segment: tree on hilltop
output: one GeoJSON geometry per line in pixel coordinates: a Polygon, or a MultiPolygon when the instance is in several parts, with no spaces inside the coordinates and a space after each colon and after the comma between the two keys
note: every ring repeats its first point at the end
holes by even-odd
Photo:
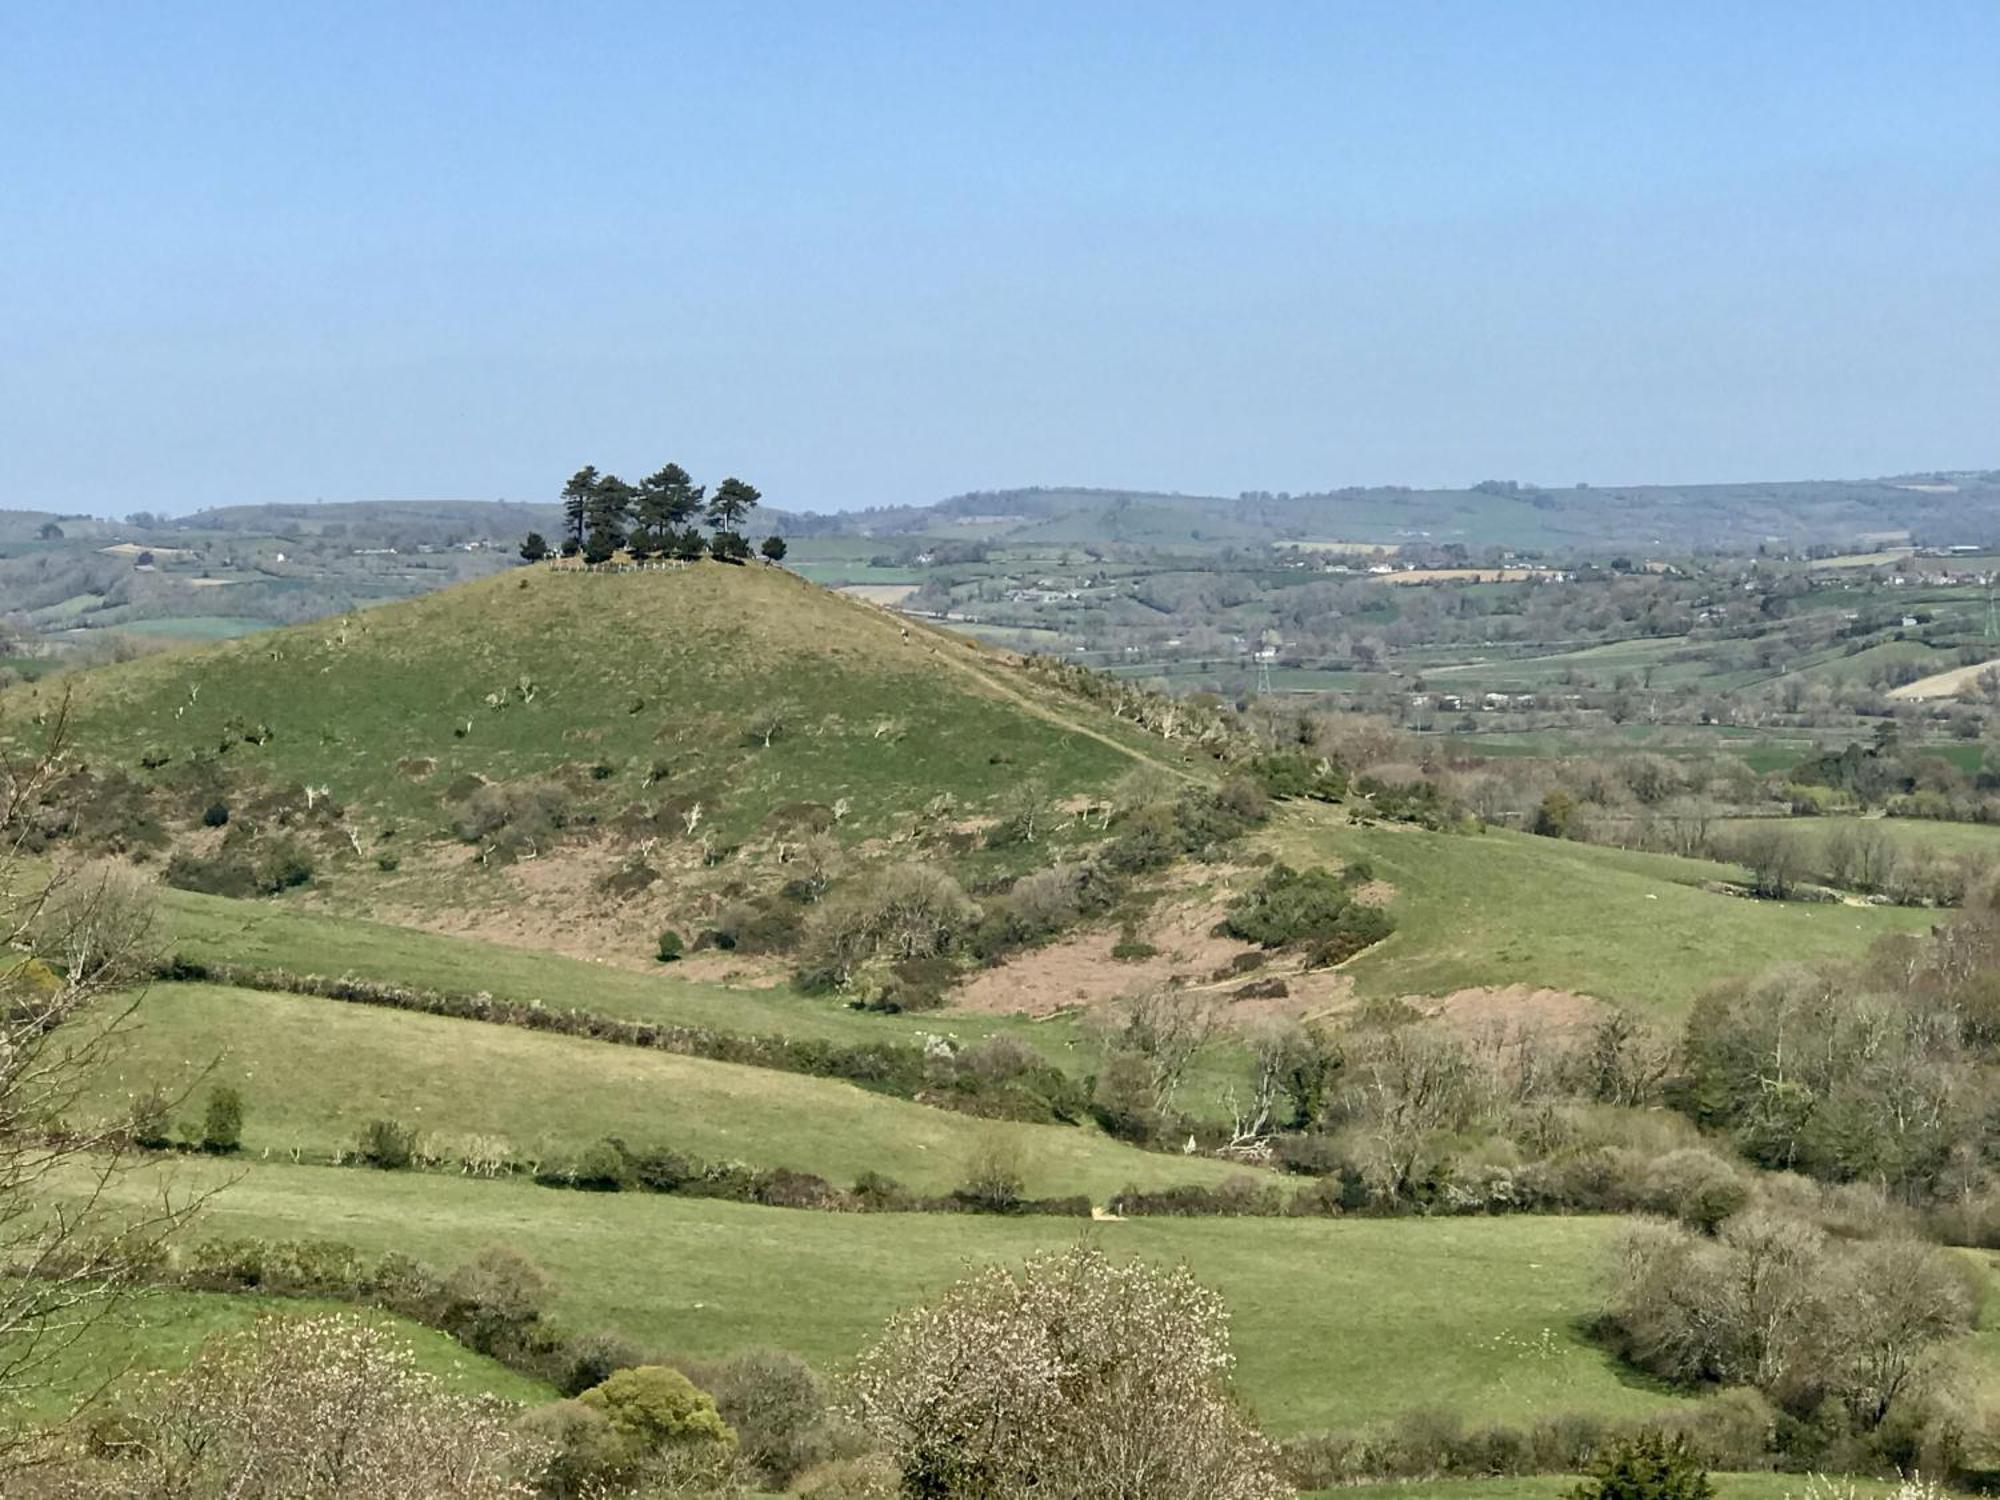
{"type": "Polygon", "coordinates": [[[538,532],[530,531],[520,549],[520,556],[526,561],[532,563],[542,561],[549,556],[549,548],[546,539],[538,532]]]}
{"type": "Polygon", "coordinates": [[[587,554],[592,561],[604,561],[626,544],[628,529],[638,490],[615,475],[606,474],[596,482],[586,502],[586,521],[588,528],[587,554]]]}
{"type": "Polygon", "coordinates": [[[640,482],[638,498],[639,524],[661,533],[691,524],[702,511],[705,486],[695,484],[686,470],[676,463],[670,462],[640,482]]]}
{"type": "Polygon", "coordinates": [[[707,506],[707,514],[710,524],[715,530],[739,533],[749,513],[758,503],[761,498],[760,492],[749,484],[732,476],[718,485],[707,506]]]}
{"type": "Polygon", "coordinates": [[[782,537],[774,534],[765,538],[759,549],[762,555],[773,564],[781,562],[787,553],[787,544],[782,537]]]}
{"type": "Polygon", "coordinates": [[[590,502],[599,482],[599,472],[594,465],[586,465],[575,473],[565,484],[561,492],[564,514],[564,537],[562,550],[565,556],[575,555],[582,547],[586,533],[590,502]]]}

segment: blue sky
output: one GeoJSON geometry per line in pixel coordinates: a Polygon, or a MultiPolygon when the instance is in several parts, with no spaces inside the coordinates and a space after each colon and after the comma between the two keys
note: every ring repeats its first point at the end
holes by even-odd
{"type": "Polygon", "coordinates": [[[643,472],[671,456],[706,478],[737,471],[792,508],[927,500],[966,489],[1060,482],[1220,492],[1511,477],[1554,483],[1843,475],[2000,464],[2000,16],[1993,3],[1206,4],[222,3],[181,6],[0,2],[0,505],[122,512],[272,499],[428,496],[547,498],[578,463],[643,472]]]}

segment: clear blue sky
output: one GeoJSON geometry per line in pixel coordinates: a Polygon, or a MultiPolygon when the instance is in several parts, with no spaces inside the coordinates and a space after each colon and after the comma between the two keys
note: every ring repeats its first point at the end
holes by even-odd
{"type": "Polygon", "coordinates": [[[740,471],[782,506],[835,508],[1044,481],[1221,492],[1514,477],[1550,483],[1843,475],[2000,464],[2000,4],[1731,2],[1026,4],[305,3],[93,4],[86,0],[0,0],[0,503],[118,512],[270,499],[424,496],[547,498],[578,463],[641,472],[672,456],[706,479],[740,471]]]}

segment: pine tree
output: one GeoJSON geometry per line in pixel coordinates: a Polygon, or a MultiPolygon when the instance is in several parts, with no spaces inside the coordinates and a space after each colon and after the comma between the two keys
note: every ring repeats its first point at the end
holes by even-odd
{"type": "Polygon", "coordinates": [[[705,487],[694,484],[688,472],[678,464],[670,462],[640,482],[637,506],[640,524],[662,534],[691,522],[701,511],[705,487]]]}
{"type": "Polygon", "coordinates": [[[762,555],[771,563],[780,563],[787,553],[787,545],[782,537],[774,534],[765,538],[759,549],[762,555]]]}
{"type": "Polygon", "coordinates": [[[597,554],[592,560],[603,561],[625,545],[633,507],[638,491],[615,475],[603,475],[594,485],[586,503],[586,523],[588,530],[588,554],[597,554]]]}
{"type": "Polygon", "coordinates": [[[590,502],[599,481],[599,471],[592,465],[586,465],[567,480],[561,493],[564,513],[564,556],[573,555],[582,547],[587,525],[590,502]]]}
{"type": "Polygon", "coordinates": [[[538,532],[530,531],[520,549],[520,556],[526,561],[532,563],[544,560],[549,554],[549,548],[545,538],[538,532]]]}
{"type": "Polygon", "coordinates": [[[712,528],[719,532],[739,533],[749,513],[757,504],[761,497],[759,491],[740,479],[731,476],[722,482],[708,502],[707,515],[712,528]]]}

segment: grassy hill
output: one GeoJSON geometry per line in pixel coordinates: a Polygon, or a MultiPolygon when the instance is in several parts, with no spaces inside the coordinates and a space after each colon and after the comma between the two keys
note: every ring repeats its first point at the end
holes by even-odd
{"type": "Polygon", "coordinates": [[[1465,987],[1521,984],[1572,990],[1677,1016],[1707,984],[1804,956],[1857,955],[1883,933],[1926,931],[1936,914],[1912,909],[1755,901],[1702,889],[1704,882],[1741,876],[1731,867],[1492,829],[1482,834],[1439,834],[1401,826],[1356,826],[1336,814],[1300,809],[1264,835],[1267,845],[1292,862],[1365,859],[1396,891],[1397,932],[1346,965],[1362,995],[1444,994],[1465,987]]]}
{"type": "Polygon", "coordinates": [[[849,828],[877,834],[942,793],[977,807],[1029,776],[1064,792],[1101,788],[1152,754],[1136,737],[1033,688],[993,653],[826,591],[779,569],[704,564],[680,570],[594,575],[548,567],[516,572],[372,610],[204,649],[176,652],[16,690],[5,703],[14,734],[71,690],[78,744],[93,760],[169,786],[256,783],[283,795],[322,786],[355,823],[438,826],[472,779],[558,778],[577,810],[703,805],[703,826],[731,839],[747,836],[788,802],[846,803],[849,828]]]}

